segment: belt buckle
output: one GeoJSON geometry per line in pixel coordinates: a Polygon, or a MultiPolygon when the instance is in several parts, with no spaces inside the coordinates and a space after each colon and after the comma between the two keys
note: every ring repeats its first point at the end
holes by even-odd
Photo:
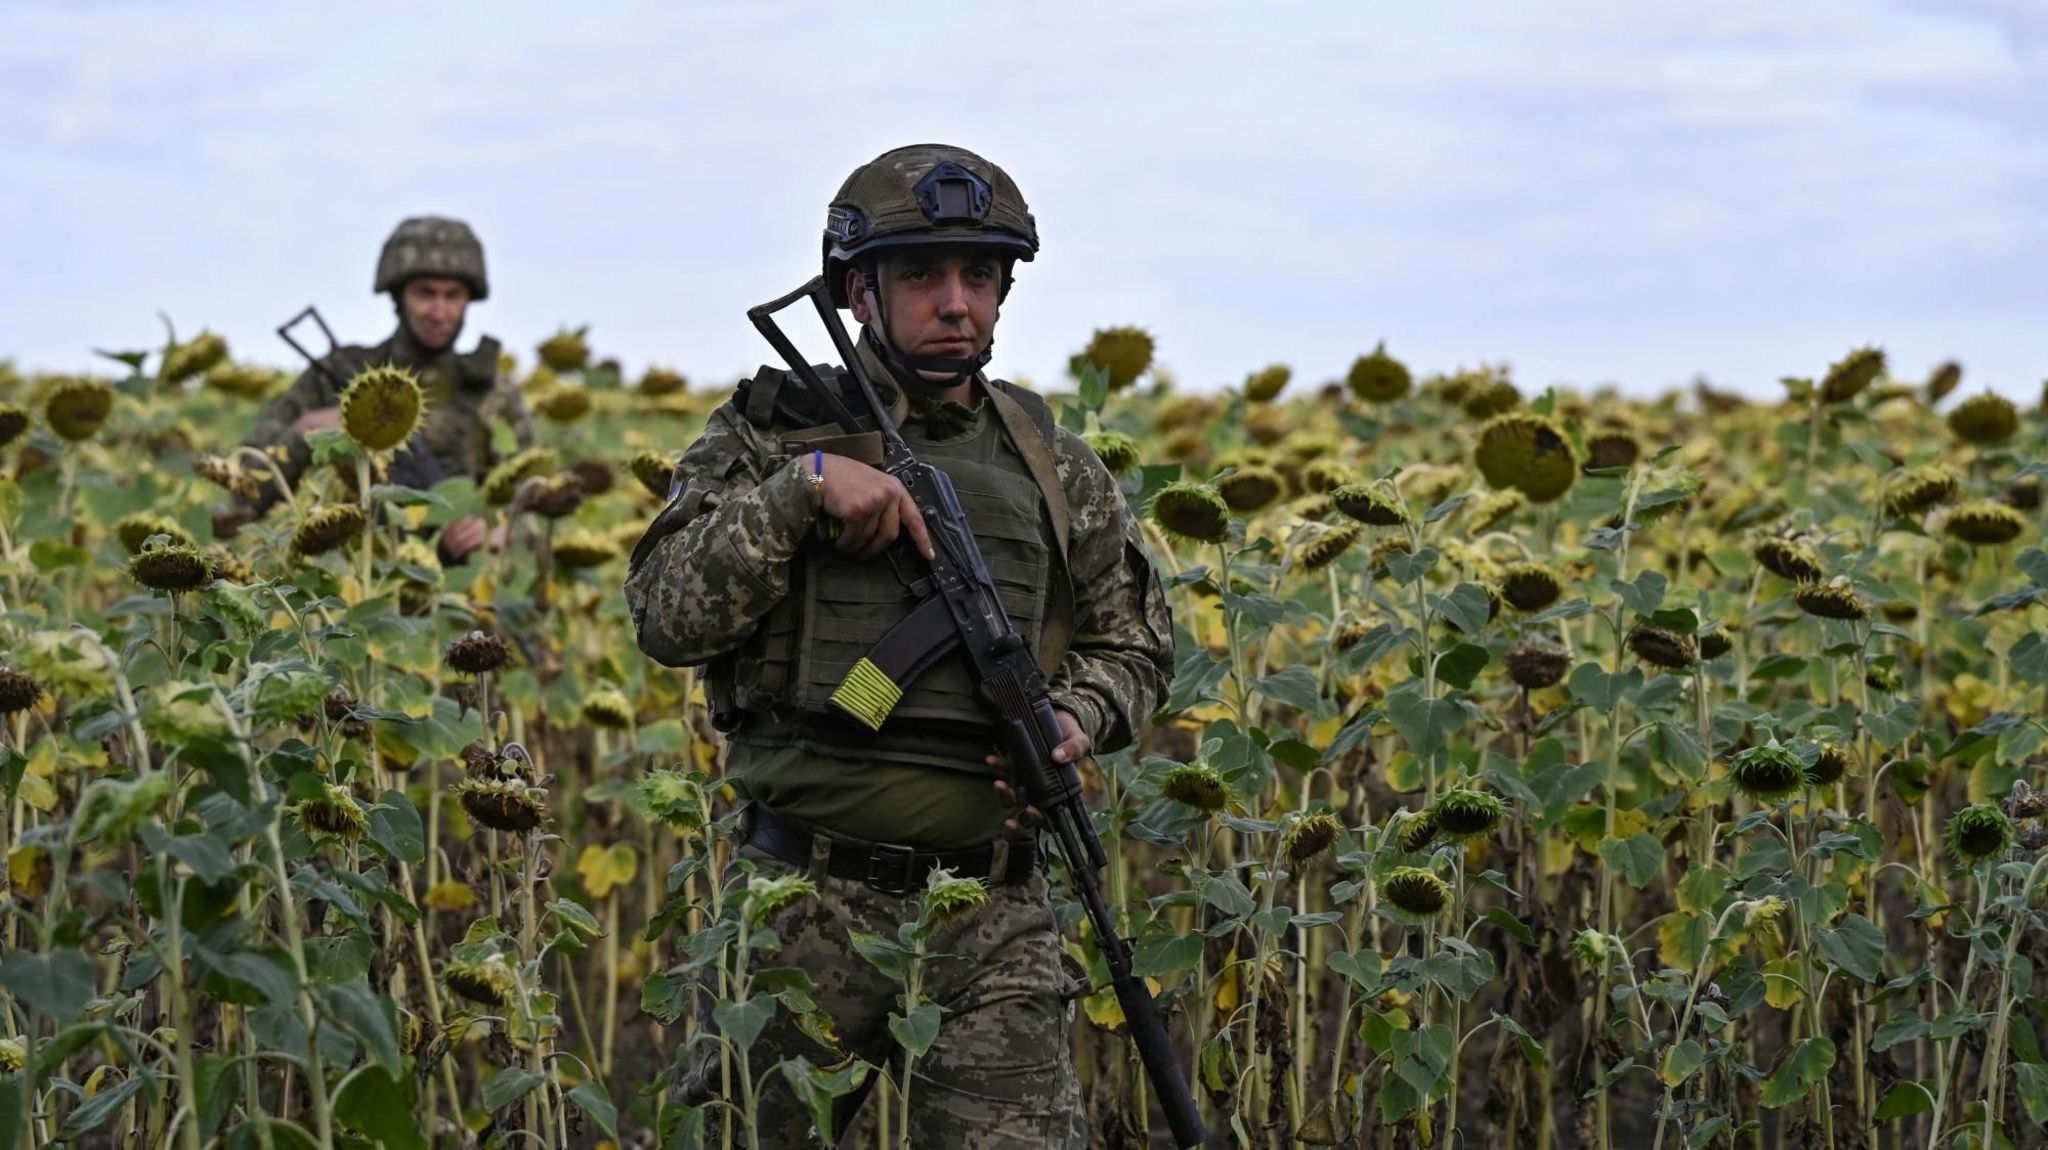
{"type": "Polygon", "coordinates": [[[915,883],[915,871],[918,852],[912,847],[889,844],[875,844],[867,868],[866,885],[881,893],[898,896],[909,894],[915,883]]]}

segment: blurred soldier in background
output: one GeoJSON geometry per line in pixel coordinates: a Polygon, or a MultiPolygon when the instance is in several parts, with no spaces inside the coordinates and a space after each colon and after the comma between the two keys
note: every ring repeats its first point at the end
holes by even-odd
{"type": "MultiPolygon", "coordinates": [[[[532,443],[531,425],[517,389],[499,374],[499,341],[486,335],[467,355],[454,350],[470,304],[489,298],[483,247],[469,226],[458,220],[427,216],[404,219],[383,245],[372,290],[392,295],[398,320],[397,330],[379,345],[336,347],[271,403],[245,442],[260,449],[271,449],[286,480],[295,485],[311,459],[306,434],[338,425],[341,386],[367,367],[389,364],[410,369],[418,376],[428,405],[421,429],[394,463],[394,479],[421,488],[447,476],[468,475],[480,480],[497,460],[491,446],[493,421],[508,422],[522,448],[532,443]]],[[[459,562],[487,540],[483,519],[470,515],[448,524],[438,543],[443,559],[459,562]]],[[[218,520],[216,528],[231,531],[266,509],[279,495],[267,485],[259,497],[218,520]]]]}

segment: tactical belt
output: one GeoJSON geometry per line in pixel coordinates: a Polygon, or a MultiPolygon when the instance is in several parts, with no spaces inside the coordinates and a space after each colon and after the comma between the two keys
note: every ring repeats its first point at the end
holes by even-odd
{"type": "Polygon", "coordinates": [[[923,887],[931,870],[946,868],[961,878],[972,878],[1003,885],[1025,882],[1039,868],[1043,857],[1034,843],[1009,841],[1001,853],[996,843],[950,851],[925,851],[902,845],[874,843],[814,831],[802,822],[774,812],[756,803],[747,808],[743,841],[797,867],[809,867],[815,843],[822,838],[829,848],[824,867],[829,876],[861,882],[883,894],[902,895],[923,887]],[[999,853],[1004,854],[1000,874],[993,874],[999,853]]]}

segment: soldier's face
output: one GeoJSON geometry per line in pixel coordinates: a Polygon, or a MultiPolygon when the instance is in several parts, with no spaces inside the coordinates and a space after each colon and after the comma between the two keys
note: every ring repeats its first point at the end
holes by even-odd
{"type": "MultiPolygon", "coordinates": [[[[876,269],[893,346],[904,353],[961,359],[975,358],[990,345],[998,316],[1002,269],[999,258],[969,249],[953,251],[940,249],[885,256],[876,269]]],[[[879,322],[860,276],[855,271],[849,296],[856,319],[864,325],[879,322]]],[[[940,383],[951,377],[942,372],[920,372],[927,379],[940,383]]]]}
{"type": "Polygon", "coordinates": [[[424,276],[407,281],[401,292],[401,304],[410,330],[428,350],[438,351],[452,343],[461,329],[470,294],[464,282],[453,278],[424,276]]]}

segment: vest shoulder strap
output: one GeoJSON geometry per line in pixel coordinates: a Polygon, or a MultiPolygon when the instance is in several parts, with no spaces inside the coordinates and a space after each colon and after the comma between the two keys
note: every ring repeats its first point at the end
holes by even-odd
{"type": "Polygon", "coordinates": [[[985,390],[1013,445],[1026,464],[1045,501],[1057,545],[1059,571],[1053,582],[1053,598],[1042,627],[1038,653],[1041,669],[1050,679],[1060,666],[1071,640],[1075,623],[1075,601],[1069,559],[1071,527],[1070,512],[1051,447],[1056,432],[1049,403],[1035,393],[1004,381],[991,380],[985,390]]]}

